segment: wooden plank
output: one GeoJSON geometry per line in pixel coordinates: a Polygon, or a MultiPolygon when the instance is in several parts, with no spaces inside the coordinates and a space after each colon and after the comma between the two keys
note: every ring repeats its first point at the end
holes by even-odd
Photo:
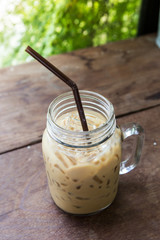
{"type": "MultiPolygon", "coordinates": [[[[50,57],[49,60],[64,72],[78,84],[79,88],[98,92],[108,98],[115,106],[116,115],[124,114],[160,104],[160,82],[159,78],[160,60],[160,51],[155,44],[155,38],[152,34],[144,37],[107,44],[99,47],[84,49],[66,54],[59,55],[50,57]]],[[[4,152],[37,141],[41,139],[42,132],[45,127],[46,115],[48,106],[52,99],[64,92],[69,91],[68,87],[56,77],[37,62],[33,62],[13,67],[7,68],[0,70],[0,110],[1,114],[0,121],[0,152],[4,152]]]]}
{"type": "Polygon", "coordinates": [[[160,166],[159,162],[160,150],[160,125],[159,116],[160,107],[121,118],[119,122],[124,123],[130,121],[138,122],[143,125],[146,135],[145,144],[141,162],[135,170],[128,174],[121,176],[118,193],[115,201],[110,207],[99,214],[93,216],[81,218],[65,214],[58,209],[52,201],[48,190],[46,176],[41,151],[41,144],[37,144],[5,154],[0,156],[0,193],[2,194],[0,200],[0,240],[6,240],[10,239],[15,240],[23,239],[24,240],[34,240],[38,239],[57,240],[62,239],[66,240],[85,239],[104,240],[109,239],[113,240],[122,239],[151,240],[149,239],[158,240],[160,233],[160,210],[159,206],[160,192],[160,166]]]}

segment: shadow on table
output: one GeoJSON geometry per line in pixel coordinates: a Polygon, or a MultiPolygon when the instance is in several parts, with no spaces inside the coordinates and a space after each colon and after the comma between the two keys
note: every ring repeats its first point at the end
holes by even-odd
{"type": "Polygon", "coordinates": [[[105,239],[110,236],[111,232],[116,238],[116,235],[121,233],[124,240],[125,234],[130,234],[134,235],[136,240],[136,233],[135,228],[140,229],[145,227],[146,223],[147,210],[150,207],[148,201],[145,202],[146,196],[146,188],[144,182],[134,182],[131,180],[127,182],[120,182],[120,186],[116,197],[113,203],[108,208],[97,214],[90,216],[80,217],[66,214],[67,222],[66,220],[67,225],[71,227],[70,234],[74,228],[73,235],[75,235],[75,232],[79,232],[81,231],[84,233],[80,233],[82,239],[82,234],[85,238],[85,233],[91,239],[105,239]]]}

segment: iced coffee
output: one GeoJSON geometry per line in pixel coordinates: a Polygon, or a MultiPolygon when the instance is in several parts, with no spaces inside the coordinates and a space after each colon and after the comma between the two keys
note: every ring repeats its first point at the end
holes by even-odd
{"type": "MultiPolygon", "coordinates": [[[[103,141],[99,144],[94,145],[91,137],[88,146],[86,142],[85,147],[74,148],[58,142],[49,134],[47,129],[44,131],[42,144],[44,159],[47,175],[50,192],[53,199],[57,206],[66,212],[74,214],[87,214],[94,213],[103,209],[110,205],[113,201],[116,195],[118,186],[119,171],[121,158],[121,129],[115,128],[114,132],[103,143],[103,141]]],[[[77,132],[83,131],[81,125],[77,111],[75,110],[63,114],[56,119],[56,124],[69,133],[70,131],[77,132]]],[[[85,110],[85,114],[90,133],[95,129],[99,129],[106,123],[107,119],[100,113],[93,110],[85,110]]],[[[75,133],[75,138],[73,142],[77,141],[75,133]]]]}

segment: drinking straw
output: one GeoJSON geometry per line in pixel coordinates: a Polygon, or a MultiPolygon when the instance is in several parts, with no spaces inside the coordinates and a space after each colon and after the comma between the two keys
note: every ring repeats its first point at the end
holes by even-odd
{"type": "Polygon", "coordinates": [[[42,56],[29,46],[24,50],[28,53],[34,58],[47,68],[49,70],[53,73],[59,78],[67,84],[72,89],[75,100],[81,123],[83,131],[88,131],[88,128],[86,118],[84,112],[84,111],[81,100],[78,88],[75,82],[73,81],[57,68],[52,64],[44,58],[42,56]]]}

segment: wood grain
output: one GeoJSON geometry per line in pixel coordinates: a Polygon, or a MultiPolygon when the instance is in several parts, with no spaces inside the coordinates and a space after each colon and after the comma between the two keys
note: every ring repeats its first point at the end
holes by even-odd
{"type": "Polygon", "coordinates": [[[93,216],[81,218],[68,215],[60,211],[54,204],[51,199],[48,188],[41,150],[41,144],[37,144],[5,154],[0,156],[0,191],[1,195],[0,202],[0,239],[3,240],[29,240],[45,240],[57,240],[61,239],[66,240],[84,240],[82,239],[104,240],[108,239],[113,240],[136,240],[159,240],[160,232],[160,210],[159,206],[160,192],[160,166],[159,162],[160,150],[160,123],[159,119],[160,107],[155,108],[127,116],[119,119],[119,124],[125,123],[129,121],[139,122],[144,127],[146,135],[144,148],[141,162],[137,168],[130,173],[120,177],[119,190],[115,201],[110,207],[99,214],[93,216]]]}
{"type": "MultiPolygon", "coordinates": [[[[91,90],[99,93],[110,99],[110,101],[114,104],[116,115],[121,115],[160,104],[160,82],[159,78],[160,60],[160,51],[155,44],[155,38],[152,34],[144,37],[107,44],[99,47],[84,49],[65,54],[53,56],[48,59],[78,84],[79,89],[91,90]]],[[[0,110],[1,114],[0,121],[0,153],[13,149],[35,142],[40,141],[43,129],[45,128],[46,114],[49,103],[57,96],[62,93],[70,90],[67,86],[37,62],[32,62],[14,67],[6,68],[0,70],[0,110]]]]}

